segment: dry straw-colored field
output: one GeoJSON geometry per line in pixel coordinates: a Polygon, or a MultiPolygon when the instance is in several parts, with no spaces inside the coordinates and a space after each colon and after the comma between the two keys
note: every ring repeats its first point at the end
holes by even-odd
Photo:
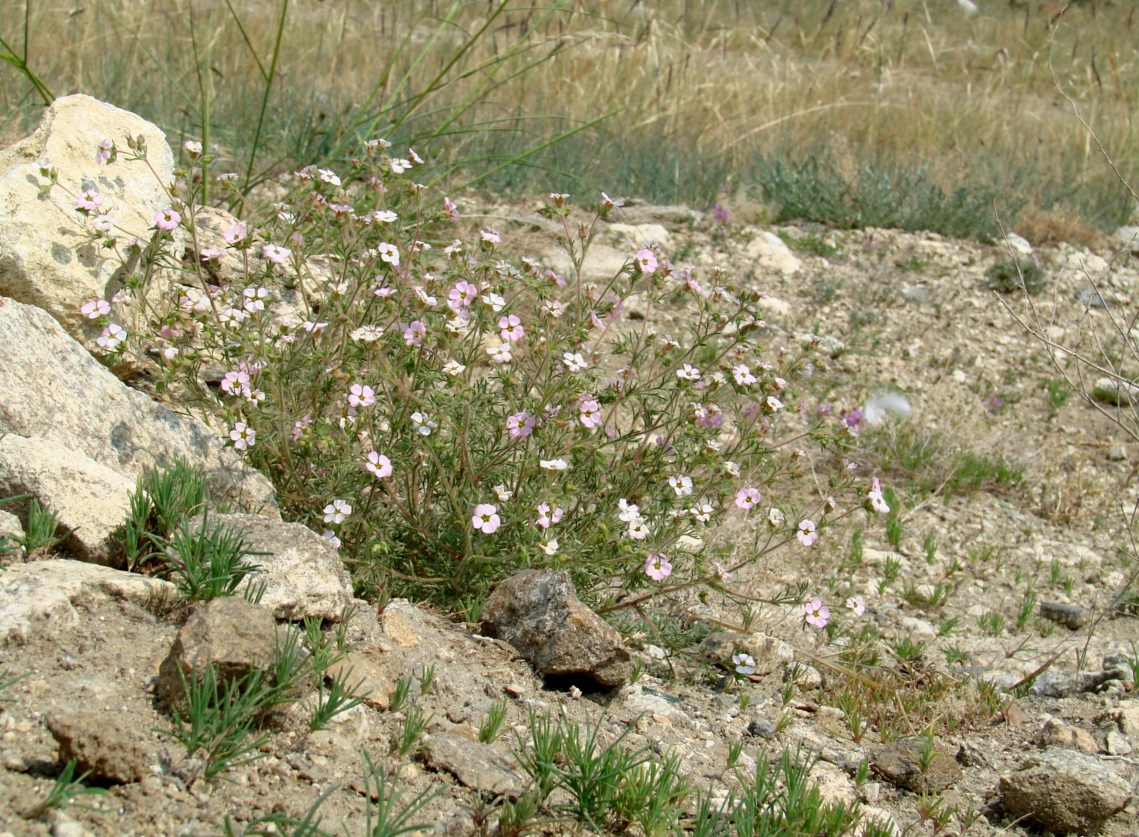
{"type": "MultiPolygon", "coordinates": [[[[11,51],[26,64],[52,94],[86,92],[139,112],[163,125],[174,139],[203,138],[254,179],[277,168],[352,155],[358,137],[382,134],[449,162],[457,182],[523,192],[601,188],[660,201],[724,202],[724,191],[751,192],[762,160],[823,156],[851,178],[866,164],[884,171],[918,171],[948,192],[962,183],[985,185],[1025,204],[1019,225],[1038,240],[1124,222],[1133,202],[1113,181],[1073,104],[1128,176],[1139,170],[1133,120],[1139,94],[1139,23],[1133,3],[1092,0],[1072,4],[979,0],[980,12],[969,16],[953,0],[798,0],[794,2],[573,0],[445,3],[434,0],[296,2],[259,0],[153,2],[109,0],[88,4],[0,0],[0,34],[11,51]]],[[[35,123],[44,96],[12,66],[0,70],[0,136],[11,141],[35,123]]]]}

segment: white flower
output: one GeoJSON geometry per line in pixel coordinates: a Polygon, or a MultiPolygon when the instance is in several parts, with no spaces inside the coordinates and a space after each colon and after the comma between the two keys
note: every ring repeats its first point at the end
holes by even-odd
{"type": "Polygon", "coordinates": [[[112,351],[120,345],[127,337],[127,333],[122,327],[114,323],[110,323],[103,331],[96,341],[97,345],[108,351],[112,351]]]}
{"type": "Polygon", "coordinates": [[[452,377],[456,377],[464,372],[466,368],[464,365],[453,359],[445,363],[442,368],[445,373],[452,377]]]}
{"type": "Polygon", "coordinates": [[[582,371],[588,367],[588,363],[583,357],[581,353],[573,353],[567,352],[563,354],[563,361],[570,372],[576,373],[582,371]]]}
{"type": "Polygon", "coordinates": [[[625,499],[620,499],[618,503],[619,509],[619,519],[625,522],[630,522],[641,517],[638,504],[630,503],[625,499]]]}
{"type": "Polygon", "coordinates": [[[845,606],[850,609],[855,617],[861,617],[865,611],[865,601],[861,595],[855,595],[846,599],[845,606]]]}
{"type": "Polygon", "coordinates": [[[556,458],[551,460],[540,460],[540,467],[543,469],[553,473],[564,471],[568,468],[568,464],[563,458],[556,458]]]}
{"type": "Polygon", "coordinates": [[[262,254],[264,258],[271,262],[278,264],[283,264],[290,258],[292,254],[290,250],[275,244],[265,244],[262,249],[262,254]]]}
{"type": "Polygon", "coordinates": [[[371,343],[377,341],[382,336],[383,328],[377,325],[369,324],[360,327],[352,331],[349,336],[354,340],[367,343],[371,343]]]}
{"type": "Polygon", "coordinates": [[[766,399],[766,404],[769,410],[776,412],[784,408],[784,404],[779,399],[774,396],[768,396],[766,399]]]}
{"type": "Polygon", "coordinates": [[[340,539],[333,530],[326,530],[322,533],[322,537],[329,541],[337,550],[342,544],[340,539]]]}
{"type": "Polygon", "coordinates": [[[512,490],[505,485],[501,484],[495,486],[493,490],[499,502],[507,502],[512,498],[513,494],[512,490]]]}
{"type": "Polygon", "coordinates": [[[754,658],[745,653],[739,653],[732,656],[732,663],[735,667],[735,671],[740,674],[746,676],[754,674],[756,670],[756,664],[754,658]]]}
{"type": "Polygon", "coordinates": [[[389,263],[394,267],[398,267],[400,263],[400,256],[398,248],[394,245],[386,242],[378,245],[377,250],[382,261],[389,263]]]}
{"type": "Polygon", "coordinates": [[[255,444],[256,432],[253,428],[248,427],[245,422],[236,422],[230,432],[230,439],[234,442],[234,447],[238,450],[245,450],[251,447],[255,444]]]}
{"type": "Polygon", "coordinates": [[[669,477],[669,484],[673,489],[677,496],[684,496],[692,494],[693,490],[693,483],[691,477],[684,475],[676,475],[669,477]]]}
{"type": "Polygon", "coordinates": [[[677,377],[682,380],[692,382],[699,381],[701,377],[701,371],[689,364],[685,363],[681,369],[676,371],[677,377]]]}
{"type": "Polygon", "coordinates": [[[629,522],[628,528],[626,533],[629,538],[636,540],[642,540],[648,537],[650,533],[646,520],[642,517],[638,517],[629,522]]]}
{"type": "Polygon", "coordinates": [[[505,305],[505,300],[500,294],[489,292],[481,296],[483,303],[495,313],[501,312],[505,305]]]}
{"type": "Polygon", "coordinates": [[[688,510],[699,522],[707,523],[710,519],[715,509],[709,503],[705,502],[692,507],[688,510]]]}
{"type": "Polygon", "coordinates": [[[344,500],[336,499],[324,508],[324,522],[328,523],[339,524],[348,516],[352,513],[352,506],[344,500]]]}
{"type": "Polygon", "coordinates": [[[539,542],[538,547],[545,555],[550,556],[554,555],[557,552],[559,544],[557,538],[550,538],[539,542]]]}
{"type": "Polygon", "coordinates": [[[511,343],[505,343],[498,346],[490,346],[486,348],[488,354],[492,363],[499,364],[505,364],[509,363],[513,360],[511,352],[511,343]]]}
{"type": "Polygon", "coordinates": [[[421,435],[428,436],[438,427],[437,423],[429,419],[427,415],[421,412],[417,411],[411,414],[410,418],[416,432],[421,435]]]}
{"type": "Polygon", "coordinates": [[[786,521],[785,514],[779,509],[774,507],[769,510],[767,518],[770,526],[774,529],[779,529],[783,527],[786,521]]]}

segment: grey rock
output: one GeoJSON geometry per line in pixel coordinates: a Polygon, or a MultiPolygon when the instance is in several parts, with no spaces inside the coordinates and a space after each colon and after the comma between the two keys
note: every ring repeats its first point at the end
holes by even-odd
{"type": "Polygon", "coordinates": [[[484,633],[503,640],[516,648],[521,655],[546,677],[582,677],[605,687],[621,686],[628,682],[633,670],[630,655],[619,633],[580,602],[566,572],[523,570],[501,582],[485,603],[481,616],[484,633]]]}
{"type": "Polygon", "coordinates": [[[427,765],[437,770],[449,773],[464,786],[482,793],[516,799],[524,793],[526,785],[522,778],[513,768],[513,762],[495,747],[448,732],[433,732],[423,750],[423,757],[427,765]]]}
{"type": "Polygon", "coordinates": [[[1094,833],[1110,818],[1123,809],[1131,798],[1131,786],[1096,758],[1066,749],[1050,749],[1027,760],[1015,771],[999,778],[998,791],[1002,804],[1013,816],[1029,818],[1040,826],[1059,834],[1076,833],[1094,833]]]}
{"type": "Polygon", "coordinates": [[[344,657],[328,666],[324,673],[328,678],[342,677],[357,695],[363,697],[365,704],[386,711],[390,706],[391,698],[399,673],[392,670],[390,656],[381,653],[373,646],[366,645],[349,650],[344,657]]]}
{"type": "Polygon", "coordinates": [[[937,792],[956,783],[963,775],[952,751],[935,739],[926,769],[922,770],[922,749],[926,742],[918,738],[909,738],[887,744],[870,751],[871,765],[875,772],[891,783],[916,793],[937,792]]]}
{"type": "Polygon", "coordinates": [[[9,642],[24,643],[35,635],[78,623],[79,618],[68,596],[58,588],[33,574],[16,572],[29,565],[17,565],[0,574],[0,644],[9,642]]]}
{"type": "Polygon", "coordinates": [[[683,205],[662,205],[638,204],[634,203],[613,211],[610,216],[611,220],[631,224],[660,224],[693,225],[697,224],[704,218],[704,213],[683,205]]]}
{"type": "Polygon", "coordinates": [[[267,479],[249,466],[204,423],[162,407],[143,394],[126,386],[76,342],[45,311],[0,297],[0,410],[0,432],[32,437],[85,454],[89,458],[135,480],[146,471],[182,458],[203,468],[213,501],[231,504],[236,510],[278,515],[274,491],[267,479]],[[45,386],[44,369],[51,369],[52,386],[45,386]],[[73,393],[72,397],[58,397],[60,392],[73,393]]]}
{"type": "Polygon", "coordinates": [[[77,772],[90,772],[94,778],[117,783],[129,783],[138,781],[148,775],[151,758],[135,724],[123,723],[122,717],[110,712],[87,711],[83,712],[54,712],[45,719],[46,726],[59,745],[59,758],[63,763],[75,758],[77,772]]]}
{"type": "Polygon", "coordinates": [[[185,702],[184,681],[192,681],[211,665],[216,667],[219,681],[237,680],[255,669],[267,671],[274,661],[278,644],[277,626],[271,612],[235,596],[213,600],[192,616],[179,632],[168,655],[160,667],[156,687],[157,696],[167,707],[182,708],[185,702]]]}
{"type": "Polygon", "coordinates": [[[1120,756],[1124,756],[1129,755],[1132,751],[1132,747],[1126,736],[1117,730],[1112,729],[1108,732],[1106,738],[1106,750],[1109,755],[1120,756]]]}
{"type": "Polygon", "coordinates": [[[2,577],[7,580],[35,578],[59,590],[75,605],[89,606],[118,601],[128,602],[145,610],[160,610],[168,607],[180,598],[176,586],[169,581],[102,566],[65,559],[55,559],[29,563],[9,568],[2,577]]]}
{"type": "Polygon", "coordinates": [[[24,535],[24,530],[20,518],[9,511],[0,510],[0,561],[14,560],[19,561],[24,560],[25,554],[21,545],[24,535]]]}
{"type": "MultiPolygon", "coordinates": [[[[619,273],[632,258],[635,250],[618,248],[607,244],[595,242],[590,248],[581,266],[582,280],[589,282],[598,282],[610,280],[619,273]]],[[[559,248],[550,248],[544,255],[544,259],[556,272],[568,276],[572,274],[574,267],[568,255],[559,248]]]]}
{"type": "Polygon", "coordinates": [[[1072,630],[1077,630],[1089,623],[1094,615],[1089,609],[1077,605],[1049,602],[1041,602],[1039,606],[1039,612],[1042,617],[1072,630]]]}
{"type": "Polygon", "coordinates": [[[768,740],[773,739],[777,734],[777,730],[773,724],[763,719],[754,719],[748,723],[747,731],[749,735],[756,736],[768,740]]]}
{"type": "Polygon", "coordinates": [[[769,231],[762,231],[749,243],[746,249],[747,256],[756,260],[762,268],[789,276],[797,272],[801,267],[802,263],[800,259],[795,256],[785,242],[777,235],[769,231]]]}
{"type": "Polygon", "coordinates": [[[1111,446],[1107,452],[1106,457],[1109,461],[1118,462],[1128,460],[1128,455],[1127,448],[1122,445],[1111,446]]]}
{"type": "Polygon", "coordinates": [[[1139,252],[1139,226],[1121,226],[1112,235],[1112,241],[1119,246],[1131,252],[1139,252]]]}
{"type": "Polygon", "coordinates": [[[655,244],[666,246],[671,242],[671,235],[660,223],[642,223],[638,224],[626,223],[611,223],[608,228],[610,233],[621,238],[627,246],[637,249],[655,244]]]}
{"type": "Polygon", "coordinates": [[[1092,388],[1092,397],[1096,400],[1106,403],[1119,406],[1129,406],[1139,401],[1139,387],[1134,384],[1118,380],[1107,376],[1096,379],[1092,388]]]}
{"type": "Polygon", "coordinates": [[[1038,746],[1046,749],[1051,748],[1062,748],[1074,750],[1087,754],[1095,754],[1099,749],[1095,740],[1089,732],[1081,728],[1069,726],[1058,720],[1049,718],[1041,729],[1037,739],[1038,746]]]}
{"type": "MultiPolygon", "coordinates": [[[[339,621],[352,597],[351,579],[331,542],[299,523],[286,523],[272,517],[246,514],[209,514],[207,526],[241,532],[246,548],[253,553],[248,560],[261,568],[247,577],[239,594],[246,586],[264,584],[265,590],[259,602],[260,606],[271,611],[276,618],[297,621],[310,617],[333,622],[339,621]]],[[[202,517],[198,516],[187,523],[191,531],[201,530],[202,517]]]]}
{"type": "MultiPolygon", "coordinates": [[[[135,487],[135,481],[81,453],[66,449],[55,443],[10,433],[0,438],[0,497],[28,493],[44,508],[57,514],[64,537],[63,546],[81,560],[108,565],[118,562],[120,549],[114,532],[130,512],[130,497],[135,487]]],[[[29,500],[9,507],[26,511],[29,500]]]]}
{"type": "Polygon", "coordinates": [[[964,767],[985,767],[989,765],[990,759],[988,752],[972,742],[966,741],[961,744],[955,757],[957,762],[964,767]]]}
{"type": "Polygon", "coordinates": [[[1119,668],[1094,672],[1080,671],[1046,671],[1039,676],[1030,688],[1030,694],[1043,697],[1063,697],[1072,696],[1096,690],[1112,680],[1125,680],[1131,674],[1119,668]]]}

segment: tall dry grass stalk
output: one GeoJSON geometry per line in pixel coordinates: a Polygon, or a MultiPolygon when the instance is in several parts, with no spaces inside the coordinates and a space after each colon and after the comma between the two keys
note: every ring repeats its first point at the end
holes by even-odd
{"type": "MultiPolygon", "coordinates": [[[[396,138],[457,166],[470,180],[520,156],[544,170],[539,177],[503,171],[487,182],[500,187],[541,188],[553,179],[663,198],[709,200],[724,186],[747,187],[759,155],[825,149],[842,168],[853,171],[868,161],[908,167],[922,165],[948,190],[965,178],[1002,178],[1043,212],[1059,205],[1106,224],[1123,206],[1095,199],[1102,171],[1083,129],[1064,106],[1048,65],[1128,173],[1139,171],[1139,143],[1134,142],[1133,118],[1139,87],[1139,22],[1131,3],[1075,3],[1059,16],[1049,3],[996,3],[968,18],[954,4],[889,0],[797,0],[793,3],[677,0],[630,4],[625,0],[568,0],[563,4],[471,2],[342,0],[292,5],[287,16],[262,142],[264,166],[290,166],[352,154],[357,132],[399,125],[396,138]],[[572,136],[557,149],[543,147],[550,137],[572,136]]],[[[207,124],[215,148],[239,164],[252,139],[283,0],[103,1],[80,9],[30,0],[28,67],[57,95],[81,90],[133,109],[163,125],[175,139],[200,138],[207,124]]],[[[29,128],[41,105],[35,88],[5,68],[0,86],[0,131],[10,140],[29,128]]],[[[0,34],[15,52],[24,48],[15,22],[23,20],[24,0],[0,0],[0,34]]]]}

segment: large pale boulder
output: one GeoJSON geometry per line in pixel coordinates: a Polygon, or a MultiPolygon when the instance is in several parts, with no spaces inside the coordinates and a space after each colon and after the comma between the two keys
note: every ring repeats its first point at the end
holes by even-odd
{"type": "Polygon", "coordinates": [[[213,500],[240,510],[278,516],[274,490],[266,478],[248,465],[207,425],[161,406],[142,393],[127,387],[65,332],[57,322],[40,309],[0,297],[0,432],[36,438],[76,451],[135,480],[148,469],[166,466],[179,457],[202,467],[213,500]]]}
{"type": "Polygon", "coordinates": [[[78,559],[101,564],[111,564],[117,561],[119,549],[114,535],[117,528],[129,514],[131,497],[136,481],[82,454],[55,443],[9,433],[0,438],[0,496],[30,494],[43,508],[56,513],[65,536],[63,543],[78,559]]]}
{"type": "Polygon", "coordinates": [[[172,206],[167,189],[174,184],[174,159],[162,130],[140,117],[82,94],[58,98],[47,110],[36,133],[0,152],[0,294],[45,309],[78,339],[89,339],[99,330],[79,313],[79,306],[90,299],[109,298],[119,283],[114,274],[122,267],[112,253],[91,242],[91,222],[76,210],[76,197],[85,190],[94,190],[104,199],[99,211],[106,211],[117,221],[115,235],[124,242],[137,236],[143,243],[152,239],[155,213],[172,206]],[[100,163],[95,159],[101,143],[110,139],[120,151],[127,152],[127,139],[141,137],[145,140],[147,161],[132,160],[124,152],[114,161],[100,163]],[[47,163],[57,171],[57,185],[41,196],[41,187],[49,183],[40,170],[47,163]]]}

